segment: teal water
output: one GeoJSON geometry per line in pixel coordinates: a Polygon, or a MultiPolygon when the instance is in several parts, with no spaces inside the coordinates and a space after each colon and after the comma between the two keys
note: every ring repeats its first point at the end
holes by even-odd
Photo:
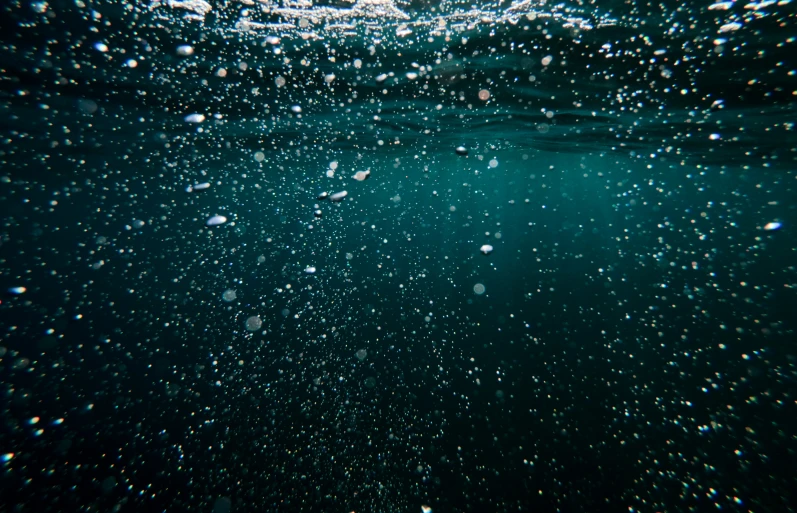
{"type": "Polygon", "coordinates": [[[8,2],[0,19],[0,195],[3,217],[0,245],[2,339],[0,343],[2,510],[15,511],[499,511],[793,511],[795,449],[795,185],[797,76],[793,3],[606,3],[360,1],[194,2],[8,2]]]}

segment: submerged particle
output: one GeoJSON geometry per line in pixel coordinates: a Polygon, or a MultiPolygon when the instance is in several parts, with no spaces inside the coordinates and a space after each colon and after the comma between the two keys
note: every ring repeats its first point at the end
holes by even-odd
{"type": "Polygon", "coordinates": [[[317,197],[318,200],[322,200],[327,199],[329,195],[328,192],[324,191],[326,192],[321,192],[317,197]]]}
{"type": "Polygon", "coordinates": [[[347,191],[344,190],[330,195],[329,197],[330,201],[335,202],[339,202],[343,200],[347,195],[347,191]]]}
{"type": "Polygon", "coordinates": [[[778,222],[769,222],[764,226],[764,230],[769,231],[773,231],[778,230],[782,227],[782,223],[778,222]]]}
{"type": "Polygon", "coordinates": [[[316,272],[316,267],[310,266],[306,268],[305,268],[304,272],[307,274],[315,274],[316,272]]]}
{"type": "Polygon", "coordinates": [[[365,171],[358,171],[351,177],[358,181],[363,181],[370,177],[371,171],[370,173],[370,169],[365,171]]]}
{"type": "Polygon", "coordinates": [[[494,250],[493,246],[488,244],[485,244],[481,246],[480,250],[484,255],[488,255],[489,254],[494,250]]]}
{"type": "Polygon", "coordinates": [[[320,210],[315,210],[314,213],[314,217],[319,218],[320,218],[323,216],[323,212],[320,210]]]}
{"type": "Polygon", "coordinates": [[[422,513],[432,513],[432,509],[430,506],[426,505],[422,505],[421,508],[422,513]]]}
{"type": "Polygon", "coordinates": [[[192,185],[190,185],[186,188],[186,192],[190,193],[196,191],[200,191],[209,189],[211,186],[211,184],[206,182],[205,183],[201,183],[192,185]]]}
{"type": "Polygon", "coordinates": [[[725,24],[720,27],[719,30],[720,33],[724,33],[736,31],[742,28],[742,24],[741,24],[737,22],[730,22],[732,23],[725,24]]]}
{"type": "Polygon", "coordinates": [[[195,114],[190,114],[188,115],[184,118],[185,122],[192,123],[201,123],[205,120],[205,116],[203,114],[193,113],[195,114]]]}
{"type": "Polygon", "coordinates": [[[467,156],[468,154],[468,150],[466,147],[462,146],[458,146],[455,150],[456,154],[463,156],[467,156]]]}
{"type": "Polygon", "coordinates": [[[262,319],[258,316],[252,316],[246,319],[245,325],[246,329],[253,332],[259,330],[262,326],[262,319]]]}
{"type": "Polygon", "coordinates": [[[176,48],[176,53],[181,56],[188,56],[193,55],[194,51],[193,47],[189,45],[181,45],[176,48]]]}
{"type": "Polygon", "coordinates": [[[218,215],[217,215],[210,217],[206,222],[207,226],[216,226],[221,225],[227,222],[227,218],[224,216],[218,215]]]}
{"type": "Polygon", "coordinates": [[[20,286],[16,287],[12,287],[8,289],[8,293],[15,295],[20,295],[26,292],[27,291],[26,287],[20,286]]]}
{"type": "Polygon", "coordinates": [[[295,105],[291,107],[292,112],[296,113],[298,114],[302,112],[302,110],[301,106],[297,105],[295,105]]]}
{"type": "Polygon", "coordinates": [[[474,285],[473,289],[475,294],[480,295],[484,294],[484,293],[486,289],[484,285],[480,283],[478,283],[474,285]]]}
{"type": "Polygon", "coordinates": [[[388,78],[388,75],[383,73],[383,74],[378,75],[375,79],[377,83],[380,83],[384,81],[388,78]]]}

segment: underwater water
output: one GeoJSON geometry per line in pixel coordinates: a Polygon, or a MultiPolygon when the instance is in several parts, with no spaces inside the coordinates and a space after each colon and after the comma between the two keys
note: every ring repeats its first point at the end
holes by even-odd
{"type": "Polygon", "coordinates": [[[364,0],[160,0],[148,1],[5,1],[0,12],[0,511],[405,512],[666,512],[699,511],[782,512],[797,510],[797,320],[797,135],[797,9],[789,2],[607,2],[364,0]]]}

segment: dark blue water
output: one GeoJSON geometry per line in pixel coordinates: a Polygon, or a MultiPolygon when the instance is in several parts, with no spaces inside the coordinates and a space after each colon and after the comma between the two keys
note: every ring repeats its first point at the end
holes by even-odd
{"type": "Polygon", "coordinates": [[[339,0],[327,2],[7,2],[0,12],[0,283],[4,295],[0,304],[0,511],[421,511],[794,511],[797,270],[795,266],[797,43],[793,3],[569,3],[339,0]]]}

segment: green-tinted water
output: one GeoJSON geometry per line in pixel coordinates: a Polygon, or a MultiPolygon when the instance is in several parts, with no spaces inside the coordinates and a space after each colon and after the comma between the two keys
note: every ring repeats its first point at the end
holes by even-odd
{"type": "Polygon", "coordinates": [[[795,153],[795,23],[792,3],[640,4],[622,3],[314,1],[207,2],[8,2],[0,19],[0,152],[2,339],[0,343],[2,510],[15,511],[452,511],[792,511],[795,438],[795,153]]]}

